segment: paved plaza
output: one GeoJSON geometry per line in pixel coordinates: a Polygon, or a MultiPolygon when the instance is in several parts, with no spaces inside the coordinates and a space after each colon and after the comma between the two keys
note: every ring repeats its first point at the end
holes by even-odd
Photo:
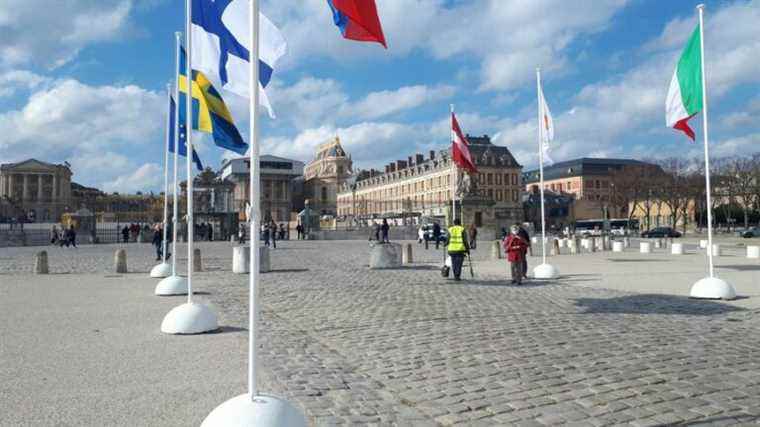
{"type": "MultiPolygon", "coordinates": [[[[564,275],[556,281],[531,281],[520,287],[507,284],[505,261],[490,260],[490,247],[483,241],[475,256],[476,278],[457,283],[439,277],[442,253],[414,244],[414,264],[397,270],[369,271],[367,242],[362,241],[281,242],[272,254],[272,272],[262,275],[262,390],[285,396],[302,408],[312,425],[348,424],[421,426],[434,425],[752,425],[760,423],[760,292],[757,287],[760,262],[744,258],[743,249],[731,241],[726,255],[716,259],[719,275],[736,286],[740,299],[728,302],[687,299],[689,286],[704,275],[704,255],[687,244],[688,254],[677,258],[666,253],[610,252],[550,257],[564,275]]],[[[158,330],[163,316],[186,297],[156,297],[151,294],[157,281],[146,276],[153,264],[152,246],[145,244],[83,246],[78,249],[48,248],[51,275],[33,275],[33,254],[41,248],[0,248],[0,425],[196,426],[217,404],[246,391],[247,308],[247,276],[231,273],[232,243],[201,243],[205,271],[194,276],[198,299],[209,303],[218,313],[221,332],[194,336],[166,336],[158,330]],[[122,246],[127,249],[130,274],[113,273],[113,253],[122,246]]],[[[184,245],[180,246],[179,265],[184,268],[184,245]]]]}

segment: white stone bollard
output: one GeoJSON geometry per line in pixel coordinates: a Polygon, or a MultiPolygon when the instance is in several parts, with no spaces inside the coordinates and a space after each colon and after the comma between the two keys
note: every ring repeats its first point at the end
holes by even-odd
{"type": "Polygon", "coordinates": [[[566,248],[567,246],[568,240],[564,238],[560,239],[558,241],[559,248],[566,248]]]}
{"type": "Polygon", "coordinates": [[[722,249],[720,244],[713,244],[712,251],[712,255],[715,256],[722,256],[722,249]]]}
{"type": "Polygon", "coordinates": [[[640,253],[651,253],[651,243],[649,242],[640,242],[640,253]]]}
{"type": "Polygon", "coordinates": [[[699,245],[700,249],[706,249],[708,244],[708,240],[700,240],[699,245]]]}
{"type": "Polygon", "coordinates": [[[114,257],[115,267],[115,273],[127,273],[128,269],[127,268],[127,257],[125,249],[118,249],[115,253],[114,257]]]}
{"type": "Polygon", "coordinates": [[[616,241],[612,242],[612,251],[615,252],[623,252],[624,248],[623,242],[621,241],[616,241]]]}
{"type": "Polygon", "coordinates": [[[402,265],[402,254],[401,256],[402,249],[401,245],[396,243],[385,243],[383,244],[375,244],[370,251],[370,260],[369,265],[371,269],[398,268],[402,265]]]}
{"type": "Polygon", "coordinates": [[[402,253],[402,264],[412,264],[413,262],[413,257],[412,246],[410,243],[406,243],[408,244],[405,244],[402,253]]]}
{"type": "Polygon", "coordinates": [[[586,238],[580,240],[582,249],[587,249],[588,251],[590,244],[590,240],[586,238]]]}
{"type": "Polygon", "coordinates": [[[671,246],[671,254],[674,255],[682,255],[684,254],[684,250],[683,245],[682,243],[672,243],[671,246]]]}
{"type": "Polygon", "coordinates": [[[494,259],[501,259],[501,241],[497,240],[496,240],[492,242],[491,254],[491,258],[494,259]]]}
{"type": "Polygon", "coordinates": [[[660,239],[655,239],[654,242],[654,248],[657,249],[661,249],[662,247],[662,240],[660,239]]]}
{"type": "Polygon", "coordinates": [[[233,273],[244,274],[249,272],[250,260],[250,246],[246,245],[241,246],[237,246],[233,247],[233,273]]]}
{"type": "Polygon", "coordinates": [[[259,249],[259,273],[268,273],[272,271],[271,267],[270,252],[269,248],[262,245],[259,249]]]}
{"type": "Polygon", "coordinates": [[[198,248],[194,248],[193,270],[193,272],[201,272],[203,271],[202,266],[202,261],[201,250],[198,248]]]}
{"type": "Polygon", "coordinates": [[[760,246],[747,246],[747,258],[755,259],[760,258],[760,246]]]}
{"type": "Polygon", "coordinates": [[[603,237],[603,250],[607,251],[610,250],[611,250],[611,239],[609,235],[603,237]]]}
{"type": "Polygon", "coordinates": [[[34,269],[35,274],[49,274],[47,251],[41,251],[36,254],[35,259],[35,271],[34,269]]]}

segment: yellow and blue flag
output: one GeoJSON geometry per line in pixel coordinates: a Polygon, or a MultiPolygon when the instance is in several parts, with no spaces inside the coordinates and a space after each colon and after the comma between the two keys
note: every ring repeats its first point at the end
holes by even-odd
{"type": "MultiPolygon", "coordinates": [[[[192,129],[212,134],[215,145],[235,152],[242,155],[246,153],[248,147],[235,125],[232,116],[222,98],[205,75],[199,71],[193,70],[192,83],[192,99],[193,117],[192,129]]],[[[180,58],[180,74],[178,78],[179,88],[179,111],[180,123],[186,123],[185,113],[186,109],[185,102],[187,90],[186,65],[186,56],[184,48],[182,48],[180,58]]]]}

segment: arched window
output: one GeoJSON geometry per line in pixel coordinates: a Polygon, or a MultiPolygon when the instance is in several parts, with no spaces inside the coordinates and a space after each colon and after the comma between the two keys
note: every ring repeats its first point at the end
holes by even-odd
{"type": "Polygon", "coordinates": [[[322,201],[326,201],[327,199],[327,189],[326,187],[322,187],[321,190],[321,199],[322,201]]]}

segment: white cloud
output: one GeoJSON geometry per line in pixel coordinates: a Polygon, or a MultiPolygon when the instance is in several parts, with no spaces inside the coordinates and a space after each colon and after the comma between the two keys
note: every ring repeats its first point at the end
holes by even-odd
{"type": "Polygon", "coordinates": [[[344,114],[350,117],[355,117],[367,119],[374,119],[382,117],[398,112],[415,108],[428,103],[437,101],[451,97],[456,90],[451,86],[443,85],[432,87],[421,85],[402,87],[392,91],[387,90],[383,91],[369,93],[364,99],[346,107],[344,114]]]}
{"type": "Polygon", "coordinates": [[[82,48],[92,43],[113,40],[130,32],[129,16],[133,2],[129,0],[101,0],[97,1],[83,0],[53,1],[45,0],[3,0],[0,4],[0,34],[3,34],[3,42],[0,48],[0,67],[9,67],[21,65],[32,64],[53,68],[63,65],[73,59],[82,48]]]}
{"type": "Polygon", "coordinates": [[[165,117],[163,95],[134,86],[89,86],[71,78],[54,82],[51,86],[34,92],[22,108],[0,113],[0,149],[4,161],[17,161],[33,158],[53,162],[70,161],[75,167],[76,180],[84,184],[98,186],[140,166],[140,160],[161,152],[162,145],[154,145],[162,136],[165,117]]]}
{"type": "Polygon", "coordinates": [[[50,79],[26,70],[11,70],[0,74],[0,98],[11,96],[22,90],[33,90],[42,84],[50,81],[50,79]]]}
{"type": "Polygon", "coordinates": [[[104,184],[102,189],[107,192],[127,192],[131,193],[161,186],[163,181],[163,167],[154,163],[145,163],[133,172],[118,176],[117,178],[104,184]]]}
{"type": "Polygon", "coordinates": [[[474,0],[453,3],[442,0],[378,0],[378,10],[389,47],[386,52],[378,45],[363,43],[345,43],[332,23],[329,11],[323,0],[307,0],[294,7],[288,2],[267,1],[263,9],[282,28],[288,39],[290,54],[285,61],[286,68],[311,56],[327,56],[340,60],[359,60],[371,54],[374,58],[405,56],[417,50],[425,51],[438,59],[466,57],[481,61],[480,84],[472,85],[483,90],[507,90],[514,89],[531,80],[536,66],[557,72],[568,68],[568,62],[561,52],[580,35],[598,32],[608,27],[612,16],[626,5],[627,0],[600,0],[592,2],[576,2],[570,8],[564,0],[474,0]]]}

